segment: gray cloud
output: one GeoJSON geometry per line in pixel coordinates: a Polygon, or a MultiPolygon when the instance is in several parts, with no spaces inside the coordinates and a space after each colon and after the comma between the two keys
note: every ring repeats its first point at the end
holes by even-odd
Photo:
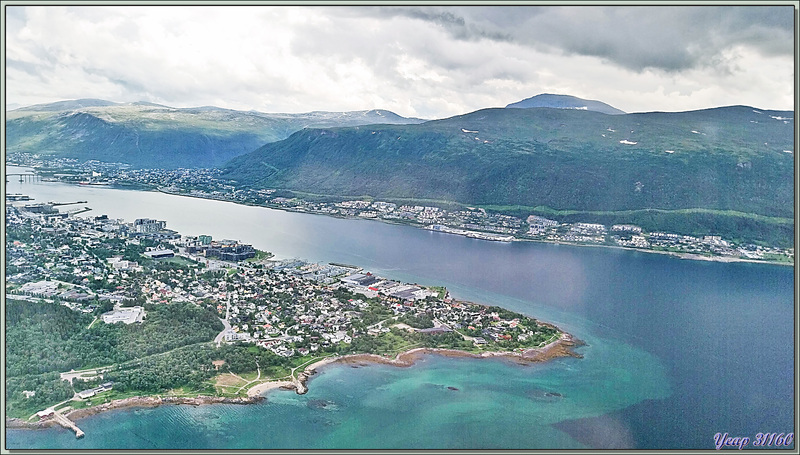
{"type": "Polygon", "coordinates": [[[376,17],[406,17],[428,22],[444,30],[455,39],[469,41],[486,40],[510,42],[552,52],[599,57],[623,68],[640,71],[650,68],[667,71],[677,71],[722,63],[721,55],[735,45],[748,45],[773,55],[791,55],[793,51],[793,6],[689,7],[663,6],[618,7],[572,6],[558,7],[516,6],[510,7],[399,7],[364,9],[361,14],[376,17]]]}
{"type": "Polygon", "coordinates": [[[555,44],[568,52],[601,57],[622,67],[639,71],[650,68],[668,71],[675,71],[722,64],[724,54],[737,45],[746,45],[762,50],[769,47],[774,52],[791,55],[792,28],[774,26],[782,23],[781,16],[791,16],[792,11],[784,8],[754,7],[739,8],[717,7],[695,7],[685,8],[663,7],[639,7],[635,8],[596,9],[590,8],[579,13],[579,19],[571,22],[564,20],[543,29],[556,38],[555,44]]]}
{"type": "Polygon", "coordinates": [[[499,41],[513,41],[512,35],[502,32],[497,29],[488,29],[480,26],[476,23],[472,21],[468,22],[465,18],[451,11],[446,10],[444,11],[428,10],[420,8],[412,8],[406,9],[399,8],[395,9],[389,9],[383,14],[390,15],[398,15],[421,20],[432,23],[447,30],[455,39],[474,41],[484,39],[499,41]]]}
{"type": "Polygon", "coordinates": [[[41,76],[42,72],[47,68],[44,65],[23,61],[11,58],[6,58],[6,69],[14,69],[25,72],[29,75],[34,76],[41,76]]]}
{"type": "Polygon", "coordinates": [[[550,7],[528,6],[393,7],[164,7],[57,7],[7,8],[7,93],[10,101],[22,104],[90,97],[124,101],[146,100],[179,107],[214,104],[224,107],[279,112],[319,110],[391,109],[403,115],[433,118],[454,115],[489,106],[501,106],[541,93],[563,93],[606,102],[627,111],[678,110],[744,103],[763,108],[789,108],[793,103],[793,9],[780,7],[550,7]]]}
{"type": "Polygon", "coordinates": [[[84,68],[83,70],[88,74],[94,75],[105,79],[109,82],[121,88],[124,92],[141,96],[148,93],[148,87],[138,81],[133,80],[121,74],[112,74],[115,72],[108,71],[102,68],[84,68]]]}

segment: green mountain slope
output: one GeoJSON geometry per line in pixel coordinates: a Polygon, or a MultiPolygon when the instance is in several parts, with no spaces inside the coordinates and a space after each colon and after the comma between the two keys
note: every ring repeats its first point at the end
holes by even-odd
{"type": "Polygon", "coordinates": [[[309,127],[345,126],[378,123],[417,123],[423,120],[401,117],[389,111],[379,110],[348,112],[314,112],[302,114],[267,114],[256,112],[246,112],[210,107],[179,109],[148,103],[116,103],[100,100],[76,100],[21,108],[7,113],[7,152],[37,153],[76,159],[122,162],[138,167],[180,168],[219,166],[234,157],[251,151],[266,143],[284,139],[294,132],[309,127]]]}
{"type": "Polygon", "coordinates": [[[578,211],[618,211],[648,209],[700,209],[727,210],[776,217],[793,217],[793,126],[792,112],[763,111],[741,106],[687,112],[609,115],[588,111],[540,108],[526,109],[487,109],[456,117],[413,125],[305,130],[230,161],[225,167],[225,176],[247,186],[277,188],[331,195],[434,199],[473,205],[540,207],[578,211]]]}

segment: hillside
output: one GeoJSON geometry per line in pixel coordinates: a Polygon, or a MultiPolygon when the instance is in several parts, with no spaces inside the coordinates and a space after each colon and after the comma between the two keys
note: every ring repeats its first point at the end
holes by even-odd
{"type": "Polygon", "coordinates": [[[592,100],[588,100],[568,95],[546,94],[542,94],[514,103],[507,105],[506,108],[539,108],[543,107],[547,108],[570,109],[593,111],[612,115],[625,114],[625,112],[600,101],[592,100]]]}
{"type": "Polygon", "coordinates": [[[294,132],[309,127],[347,126],[380,123],[419,123],[423,120],[405,118],[384,110],[345,112],[313,112],[301,114],[268,114],[252,111],[247,112],[210,107],[178,109],[145,102],[124,104],[92,99],[68,101],[27,107],[7,112],[7,152],[37,153],[76,159],[120,162],[143,168],[210,167],[221,165],[236,156],[252,151],[266,143],[284,139],[294,132]]]}
{"type": "Polygon", "coordinates": [[[224,176],[250,187],[278,188],[310,193],[352,197],[366,195],[383,199],[422,199],[448,201],[532,213],[539,211],[613,212],[646,209],[708,209],[787,218],[793,218],[793,116],[792,112],[763,111],[741,106],[687,112],[608,115],[589,111],[553,109],[487,109],[425,124],[305,130],[231,161],[224,168],[224,176]]]}

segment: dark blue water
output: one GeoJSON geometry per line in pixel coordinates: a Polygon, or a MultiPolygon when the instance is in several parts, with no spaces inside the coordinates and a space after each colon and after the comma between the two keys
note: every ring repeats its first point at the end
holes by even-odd
{"type": "Polygon", "coordinates": [[[284,391],[271,392],[266,403],[253,406],[178,406],[110,412],[78,421],[87,436],[78,442],[67,430],[7,431],[8,448],[566,448],[599,447],[659,449],[712,449],[716,432],[753,438],[757,432],[794,432],[794,269],[761,264],[688,261],[661,255],[609,249],[528,243],[501,244],[363,220],[344,220],[158,194],[50,184],[11,183],[8,191],[30,194],[40,200],[88,200],[93,213],[128,219],[147,217],[167,220],[169,227],[186,234],[239,239],[282,256],[358,264],[385,276],[428,285],[446,285],[457,297],[506,307],[554,323],[588,342],[582,359],[561,359],[543,365],[523,366],[496,360],[447,359],[430,355],[412,368],[330,366],[311,381],[309,394],[301,397],[284,391]],[[323,400],[333,405],[315,408],[308,400],[323,400]],[[559,400],[544,395],[548,390],[563,394],[559,400]]]}

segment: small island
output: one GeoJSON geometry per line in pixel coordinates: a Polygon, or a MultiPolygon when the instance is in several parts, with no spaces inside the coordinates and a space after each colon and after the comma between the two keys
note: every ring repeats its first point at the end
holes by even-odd
{"type": "Polygon", "coordinates": [[[483,358],[500,356],[519,362],[538,362],[561,356],[580,356],[571,349],[581,342],[554,326],[510,310],[453,299],[445,288],[405,283],[375,275],[354,265],[311,263],[299,260],[273,260],[272,255],[235,240],[214,240],[208,235],[188,236],[167,229],[164,221],[140,219],[131,223],[102,216],[82,218],[50,212],[34,213],[9,206],[6,245],[8,263],[6,275],[7,355],[7,427],[35,427],[59,424],[83,435],[73,419],[124,406],[154,406],[162,404],[251,403],[260,401],[267,390],[280,387],[305,394],[309,378],[323,365],[342,361],[355,367],[368,361],[408,367],[422,354],[483,358]]]}

